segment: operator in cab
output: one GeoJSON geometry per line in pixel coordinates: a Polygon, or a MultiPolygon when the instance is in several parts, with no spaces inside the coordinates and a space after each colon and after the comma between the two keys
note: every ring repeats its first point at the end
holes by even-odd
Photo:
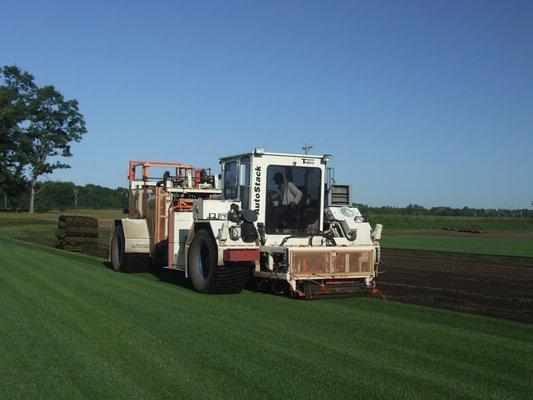
{"type": "Polygon", "coordinates": [[[279,227],[280,219],[285,218],[292,220],[297,218],[297,207],[301,200],[303,195],[302,193],[294,183],[285,180],[284,176],[280,171],[274,174],[273,180],[278,187],[277,191],[272,197],[274,209],[273,210],[273,225],[277,230],[279,227]]]}

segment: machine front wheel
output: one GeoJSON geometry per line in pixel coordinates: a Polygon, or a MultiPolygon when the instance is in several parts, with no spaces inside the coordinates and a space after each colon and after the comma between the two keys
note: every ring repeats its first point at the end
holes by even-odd
{"type": "Polygon", "coordinates": [[[149,270],[149,255],[142,253],[125,253],[125,237],[122,225],[120,225],[114,230],[111,243],[110,256],[110,260],[114,270],[120,272],[145,272],[149,270]]]}
{"type": "Polygon", "coordinates": [[[245,265],[217,266],[217,246],[213,237],[207,230],[201,230],[194,237],[189,248],[188,257],[188,275],[194,290],[202,293],[223,294],[240,293],[244,288],[248,280],[249,274],[249,266],[245,265]]]}

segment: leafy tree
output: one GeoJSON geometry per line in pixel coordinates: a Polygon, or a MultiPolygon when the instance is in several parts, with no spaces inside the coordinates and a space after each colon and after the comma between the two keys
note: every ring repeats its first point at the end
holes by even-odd
{"type": "Polygon", "coordinates": [[[359,208],[363,215],[367,217],[374,215],[417,215],[440,216],[454,216],[487,217],[525,217],[529,218],[533,217],[533,210],[523,209],[512,210],[508,209],[479,209],[466,207],[460,208],[455,208],[440,206],[428,209],[422,206],[414,204],[410,204],[406,207],[393,207],[389,206],[375,207],[369,206],[365,204],[360,204],[354,203],[353,205],[359,208]]]}
{"type": "Polygon", "coordinates": [[[37,191],[37,181],[40,176],[51,173],[56,169],[68,168],[71,166],[57,159],[72,156],[70,143],[79,141],[86,132],[84,117],[78,110],[78,102],[74,100],[66,100],[60,92],[50,85],[40,87],[35,84],[33,76],[15,66],[4,66],[1,71],[4,84],[2,88],[5,98],[0,105],[2,109],[0,115],[5,116],[6,126],[1,129],[3,138],[6,142],[6,147],[1,150],[7,155],[0,160],[4,169],[22,181],[24,180],[24,171],[28,176],[30,191],[29,213],[33,212],[35,208],[35,198],[37,191]],[[10,165],[14,162],[15,166],[10,165]]]}
{"type": "MultiPolygon", "coordinates": [[[[40,212],[44,212],[54,210],[59,211],[79,209],[112,209],[117,210],[127,208],[128,204],[128,194],[129,192],[127,188],[120,188],[112,189],[98,185],[90,184],[83,186],[78,186],[71,182],[57,181],[38,181],[35,188],[39,194],[35,200],[35,211],[40,212]]],[[[24,207],[28,207],[30,198],[30,186],[27,185],[25,191],[15,200],[24,207]]]]}
{"type": "Polygon", "coordinates": [[[21,72],[15,67],[4,67],[0,72],[0,76],[4,84],[0,85],[0,189],[9,199],[13,208],[15,207],[14,199],[24,192],[27,183],[24,174],[24,157],[23,150],[21,146],[22,125],[28,117],[28,109],[27,105],[32,94],[36,87],[33,81],[33,77],[26,72],[21,72]]]}
{"type": "Polygon", "coordinates": [[[35,203],[35,210],[41,212],[52,210],[58,210],[63,211],[74,208],[74,191],[77,189],[73,182],[47,181],[49,182],[39,182],[36,187],[36,190],[40,192],[35,203]]]}
{"type": "Polygon", "coordinates": [[[80,208],[114,209],[122,209],[127,207],[128,201],[128,190],[123,188],[112,189],[100,186],[98,185],[88,184],[83,187],[79,187],[78,196],[78,204],[80,208]]]}

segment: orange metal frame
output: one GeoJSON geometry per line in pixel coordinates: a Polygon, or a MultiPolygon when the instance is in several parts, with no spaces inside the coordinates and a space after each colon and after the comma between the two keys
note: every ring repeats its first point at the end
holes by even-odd
{"type": "MultiPolygon", "coordinates": [[[[173,266],[173,261],[174,246],[173,242],[174,232],[174,228],[173,224],[168,222],[173,220],[173,216],[175,212],[186,211],[192,210],[193,199],[181,198],[172,204],[168,212],[167,217],[165,206],[168,195],[164,189],[157,187],[155,192],[154,239],[155,244],[168,240],[168,248],[167,252],[168,258],[168,265],[173,266]],[[165,236],[165,227],[168,227],[168,231],[165,236]]],[[[128,181],[130,182],[138,180],[136,176],[136,171],[139,166],[142,170],[141,180],[146,181],[154,178],[149,176],[151,167],[166,167],[175,169],[174,178],[184,178],[189,170],[190,171],[195,187],[198,187],[201,181],[201,169],[196,169],[190,164],[186,164],[179,162],[168,162],[135,160],[129,160],[128,181]]],[[[146,218],[147,210],[147,188],[145,187],[142,215],[146,218]]]]}
{"type": "Polygon", "coordinates": [[[165,229],[168,225],[168,217],[166,213],[166,203],[168,196],[168,194],[160,188],[156,188],[155,209],[155,214],[154,218],[155,222],[154,241],[157,244],[163,241],[168,237],[165,234],[165,229]]]}
{"type": "Polygon", "coordinates": [[[128,179],[130,182],[136,180],[136,167],[142,167],[142,180],[149,180],[149,175],[150,167],[166,167],[175,168],[175,177],[184,177],[184,171],[189,170],[193,171],[194,167],[191,165],[178,162],[167,162],[149,161],[129,160],[129,166],[128,179]]]}

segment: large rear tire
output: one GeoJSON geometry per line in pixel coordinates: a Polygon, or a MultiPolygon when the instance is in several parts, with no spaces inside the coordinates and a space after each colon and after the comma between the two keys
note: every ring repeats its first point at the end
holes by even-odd
{"type": "Polygon", "coordinates": [[[194,290],[202,293],[221,294],[234,294],[241,293],[248,281],[250,268],[246,265],[217,266],[217,246],[213,237],[207,230],[200,230],[193,239],[189,248],[188,255],[188,275],[194,290]]]}
{"type": "Polygon", "coordinates": [[[149,269],[149,254],[141,253],[125,253],[125,238],[122,225],[120,225],[114,231],[111,243],[111,263],[115,271],[128,273],[137,272],[147,272],[149,269]]]}

